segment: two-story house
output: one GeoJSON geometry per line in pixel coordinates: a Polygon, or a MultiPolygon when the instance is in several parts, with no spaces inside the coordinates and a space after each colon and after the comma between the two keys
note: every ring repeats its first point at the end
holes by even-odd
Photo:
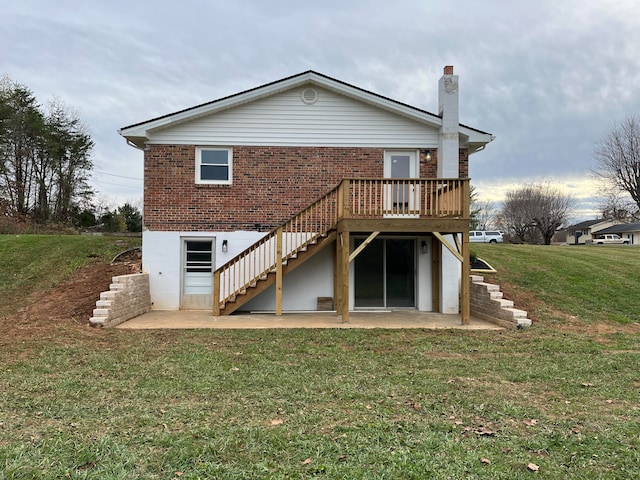
{"type": "Polygon", "coordinates": [[[345,322],[351,309],[412,309],[460,314],[464,323],[469,321],[469,194],[468,159],[493,139],[491,134],[458,123],[458,77],[446,66],[439,82],[439,114],[433,114],[312,71],[309,71],[214,101],[122,128],[119,133],[133,146],[144,152],[144,197],[143,270],[149,274],[153,309],[211,309],[215,316],[238,311],[308,311],[332,303],[345,322]]]}

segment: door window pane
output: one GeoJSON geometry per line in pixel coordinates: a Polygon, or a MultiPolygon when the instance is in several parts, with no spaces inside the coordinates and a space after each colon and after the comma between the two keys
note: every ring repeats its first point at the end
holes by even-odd
{"type": "MultiPolygon", "coordinates": [[[[375,239],[356,257],[354,269],[355,293],[355,308],[380,308],[384,307],[384,271],[383,240],[379,239],[375,239]]],[[[356,249],[364,240],[358,238],[355,242],[356,249]]]]}
{"type": "MultiPolygon", "coordinates": [[[[406,179],[410,177],[410,155],[391,155],[391,177],[398,179],[406,179]]],[[[409,200],[409,185],[403,183],[401,184],[394,184],[392,189],[393,201],[393,205],[394,209],[405,210],[408,208],[409,200]]]]}
{"type": "Polygon", "coordinates": [[[185,266],[186,272],[203,272],[210,273],[212,270],[212,241],[186,241],[186,262],[185,266]]]}
{"type": "Polygon", "coordinates": [[[391,178],[410,178],[410,155],[392,155],[391,160],[391,178]]]}
{"type": "Polygon", "coordinates": [[[387,239],[385,256],[386,258],[386,304],[387,308],[401,307],[411,307],[415,306],[414,296],[415,292],[415,277],[414,272],[415,258],[415,249],[414,240],[398,239],[387,239]]]}

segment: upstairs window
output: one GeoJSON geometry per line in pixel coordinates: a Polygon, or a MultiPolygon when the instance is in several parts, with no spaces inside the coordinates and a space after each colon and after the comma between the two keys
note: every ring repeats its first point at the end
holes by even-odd
{"type": "Polygon", "coordinates": [[[196,147],[196,176],[195,180],[197,184],[232,184],[232,149],[228,148],[196,147]]]}

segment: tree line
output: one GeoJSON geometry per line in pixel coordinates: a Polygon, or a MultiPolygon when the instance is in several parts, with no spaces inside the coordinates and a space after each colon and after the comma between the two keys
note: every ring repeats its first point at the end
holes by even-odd
{"type": "Polygon", "coordinates": [[[67,223],[77,213],[83,202],[89,200],[92,194],[87,182],[93,165],[91,155],[94,143],[86,127],[75,113],[58,101],[52,101],[47,108],[41,108],[31,90],[5,77],[0,84],[0,198],[7,215],[28,217],[38,222],[52,222],[67,223]]]}
{"type": "Polygon", "coordinates": [[[511,241],[521,243],[550,244],[555,233],[568,222],[575,208],[575,201],[571,195],[563,193],[558,187],[548,182],[529,182],[507,191],[501,208],[499,209],[490,201],[480,202],[476,190],[472,189],[471,206],[471,230],[484,230],[494,227],[506,232],[511,241]]]}
{"type": "MultiPolygon", "coordinates": [[[[547,180],[543,182],[527,182],[507,191],[500,209],[491,201],[480,201],[478,192],[472,186],[471,195],[471,230],[499,229],[505,232],[512,241],[523,243],[550,244],[555,233],[568,226],[568,222],[572,220],[576,205],[575,199],[547,180]]],[[[593,155],[594,165],[590,173],[602,182],[600,196],[602,200],[599,210],[599,218],[629,223],[640,221],[640,120],[633,115],[612,126],[603,139],[595,144],[593,155]]]]}
{"type": "Polygon", "coordinates": [[[46,107],[42,107],[31,90],[6,76],[0,79],[0,220],[41,224],[54,224],[86,228],[98,225],[105,231],[141,231],[142,219],[140,210],[128,203],[114,210],[104,209],[101,213],[92,203],[95,193],[88,184],[94,164],[91,156],[94,144],[88,129],[75,111],[54,99],[46,107]]]}

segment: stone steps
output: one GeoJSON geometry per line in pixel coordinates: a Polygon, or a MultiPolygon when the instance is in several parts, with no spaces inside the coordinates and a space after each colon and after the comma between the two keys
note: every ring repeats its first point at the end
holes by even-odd
{"type": "Polygon", "coordinates": [[[100,299],[96,301],[96,307],[90,320],[91,326],[113,327],[125,321],[148,312],[151,310],[149,283],[149,279],[148,274],[142,273],[126,275],[113,277],[109,291],[101,292],[100,299]]]}
{"type": "Polygon", "coordinates": [[[527,316],[526,311],[515,308],[513,301],[504,299],[499,286],[484,281],[484,277],[477,275],[470,275],[471,287],[471,315],[480,319],[485,320],[506,328],[522,328],[531,325],[531,321],[527,316]]]}

